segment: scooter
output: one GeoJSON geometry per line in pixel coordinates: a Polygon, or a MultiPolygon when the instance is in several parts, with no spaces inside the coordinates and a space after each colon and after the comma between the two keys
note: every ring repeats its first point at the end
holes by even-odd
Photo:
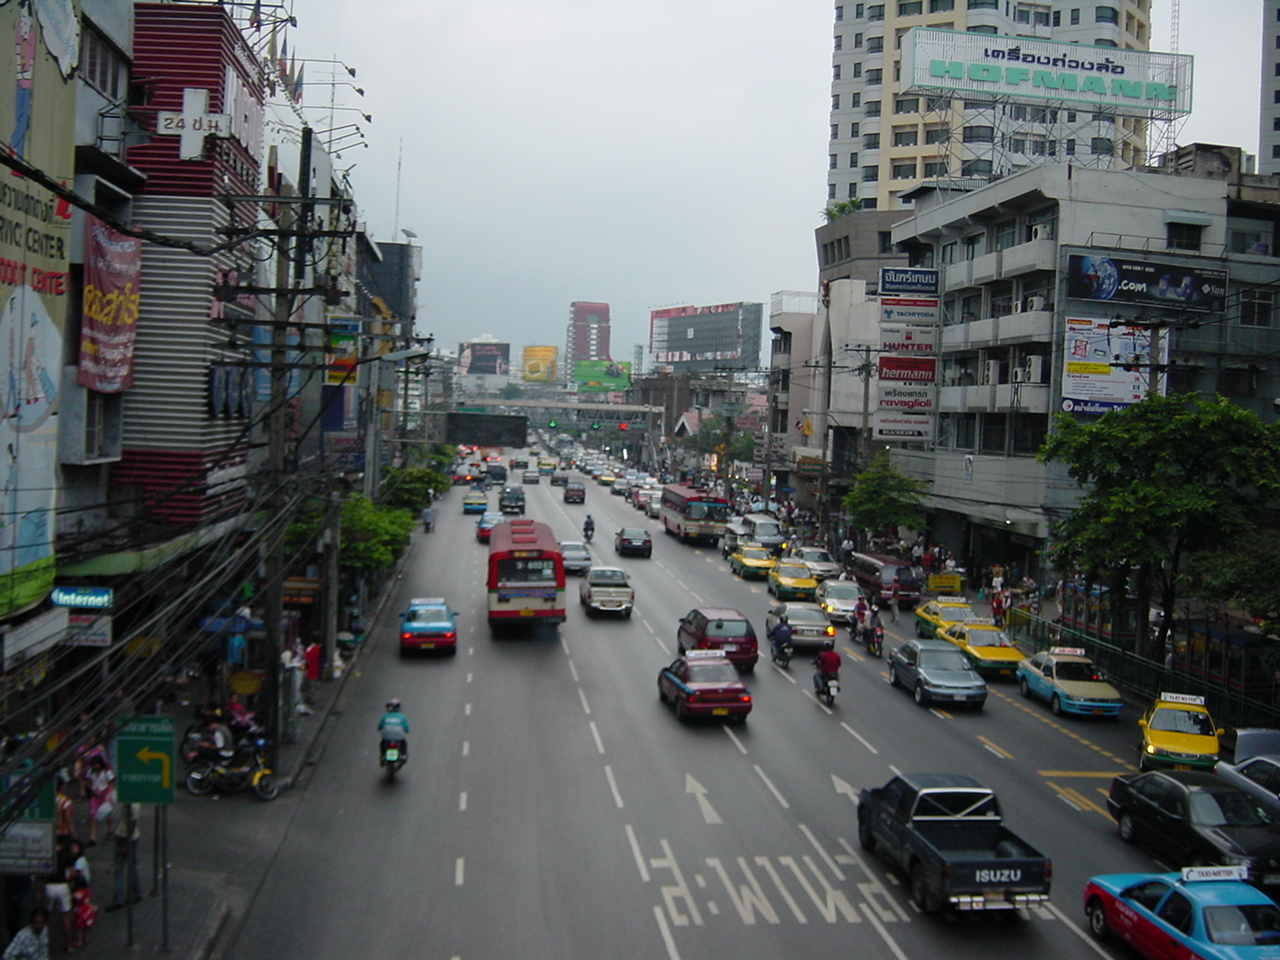
{"type": "Polygon", "coordinates": [[[865,633],[867,650],[874,656],[878,658],[882,658],[884,630],[883,625],[877,624],[865,633]]]}
{"type": "Polygon", "coordinates": [[[794,649],[790,639],[780,644],[771,644],[772,650],[771,658],[773,663],[783,669],[789,669],[789,664],[794,654],[794,649]]]}
{"type": "Polygon", "coordinates": [[[829,706],[833,705],[835,697],[839,690],[839,681],[837,675],[825,675],[820,671],[814,671],[813,682],[815,693],[819,700],[829,706]]]}
{"type": "Polygon", "coordinates": [[[258,738],[249,745],[238,747],[234,756],[225,762],[207,762],[196,765],[188,774],[185,781],[188,791],[194,795],[204,795],[213,791],[224,792],[234,792],[251,786],[260,798],[265,801],[274,800],[278,794],[278,785],[266,763],[266,739],[258,738]]]}
{"type": "Polygon", "coordinates": [[[405,753],[405,745],[403,741],[391,740],[385,740],[381,742],[380,763],[386,770],[387,782],[393,782],[397,773],[407,760],[405,753]]]}
{"type": "Polygon", "coordinates": [[[583,533],[583,538],[586,543],[590,543],[594,536],[594,528],[584,528],[583,533]]]}

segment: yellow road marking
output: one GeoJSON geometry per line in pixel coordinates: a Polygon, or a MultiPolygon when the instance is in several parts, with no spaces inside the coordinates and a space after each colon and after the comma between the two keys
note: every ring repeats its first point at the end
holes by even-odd
{"type": "Polygon", "coordinates": [[[1007,751],[1000,747],[984,736],[977,736],[979,740],[992,750],[1006,759],[1013,759],[1013,755],[1007,751]]]}
{"type": "Polygon", "coordinates": [[[1084,809],[1091,810],[1110,820],[1112,819],[1106,809],[1095,803],[1074,789],[1061,787],[1051,781],[1047,781],[1049,786],[1065,799],[1084,809]]]}
{"type": "Polygon", "coordinates": [[[1113,772],[1101,771],[1071,771],[1049,770],[1036,771],[1040,775],[1047,778],[1051,777],[1072,778],[1099,778],[1112,779],[1117,775],[1113,772]]]}
{"type": "Polygon", "coordinates": [[[1058,731],[1129,771],[1136,771],[1136,765],[1123,758],[1115,755],[1102,746],[1094,743],[1058,721],[1053,716],[1026,703],[1022,698],[1013,696],[995,688],[989,688],[989,694],[998,697],[1023,712],[1058,731]]]}

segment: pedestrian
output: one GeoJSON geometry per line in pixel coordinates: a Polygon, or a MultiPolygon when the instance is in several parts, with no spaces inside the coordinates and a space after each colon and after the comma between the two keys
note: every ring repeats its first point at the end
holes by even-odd
{"type": "Polygon", "coordinates": [[[896,624],[898,621],[898,612],[901,594],[901,586],[899,577],[895,575],[889,590],[889,611],[892,622],[896,624]]]}
{"type": "Polygon", "coordinates": [[[82,948],[86,945],[88,931],[95,922],[98,909],[91,899],[88,881],[82,877],[77,877],[71,881],[72,897],[72,941],[68,948],[68,952],[82,948]]]}
{"type": "Polygon", "coordinates": [[[991,602],[991,610],[993,623],[999,627],[1003,627],[1004,615],[1004,593],[997,591],[993,591],[991,602]]]}
{"type": "Polygon", "coordinates": [[[428,533],[432,532],[434,522],[433,517],[433,512],[432,508],[429,504],[422,509],[420,517],[424,528],[424,532],[428,533]]]}
{"type": "Polygon", "coordinates": [[[48,916],[44,909],[36,908],[30,912],[29,925],[19,930],[4,952],[2,960],[49,960],[49,947],[47,926],[48,916]]]}
{"type": "Polygon", "coordinates": [[[66,844],[77,837],[73,802],[67,792],[67,778],[64,772],[57,775],[57,784],[55,798],[55,838],[59,844],[66,844]]]}
{"type": "Polygon", "coordinates": [[[58,846],[55,852],[54,871],[47,879],[43,887],[44,915],[46,922],[50,914],[56,914],[63,929],[64,946],[70,947],[73,941],[72,922],[72,906],[70,880],[74,859],[70,842],[58,846]]]}
{"type": "Polygon", "coordinates": [[[140,839],[141,804],[131,803],[125,806],[121,816],[117,818],[114,834],[114,888],[112,901],[105,909],[112,911],[122,908],[130,900],[136,903],[143,897],[138,874],[138,850],[140,839]]]}
{"type": "Polygon", "coordinates": [[[97,830],[100,823],[106,823],[105,829],[109,832],[111,824],[111,818],[114,811],[115,775],[103,756],[97,754],[91,758],[86,776],[86,782],[89,798],[89,845],[97,843],[97,830]]]}

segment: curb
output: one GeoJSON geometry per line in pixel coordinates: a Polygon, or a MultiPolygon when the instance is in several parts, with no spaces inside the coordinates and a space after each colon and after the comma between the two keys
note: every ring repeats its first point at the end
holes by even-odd
{"type": "Polygon", "coordinates": [[[222,898],[216,913],[206,923],[205,932],[196,938],[196,942],[189,954],[189,960],[209,960],[231,916],[231,909],[229,903],[222,898]]]}

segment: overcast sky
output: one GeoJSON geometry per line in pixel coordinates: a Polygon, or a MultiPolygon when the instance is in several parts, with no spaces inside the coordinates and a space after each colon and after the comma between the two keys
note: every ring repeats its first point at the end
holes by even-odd
{"type": "MultiPolygon", "coordinates": [[[[337,102],[372,114],[372,125],[350,111],[335,113],[335,124],[361,122],[369,147],[344,149],[338,167],[358,163],[351,175],[359,205],[376,240],[402,239],[399,229],[411,229],[424,249],[417,332],[435,334],[442,346],[490,333],[515,345],[563,344],[570,301],[597,300],[611,304],[614,359],[631,360],[633,344],[646,342],[649,310],[659,306],[769,300],[773,291],[817,288],[813,233],[825,205],[833,2],[826,0],[381,0],[299,0],[288,45],[302,57],[340,60],[357,69],[365,97],[339,86],[337,102]]],[[[1261,0],[1183,0],[1179,50],[1196,56],[1195,110],[1178,140],[1238,144],[1256,153],[1261,0]]],[[[313,83],[340,67],[308,62],[305,104],[328,104],[330,90],[313,83]]],[[[1153,0],[1153,49],[1169,49],[1169,2],[1153,0]]],[[[319,130],[330,125],[325,111],[309,107],[307,115],[319,130]]]]}

